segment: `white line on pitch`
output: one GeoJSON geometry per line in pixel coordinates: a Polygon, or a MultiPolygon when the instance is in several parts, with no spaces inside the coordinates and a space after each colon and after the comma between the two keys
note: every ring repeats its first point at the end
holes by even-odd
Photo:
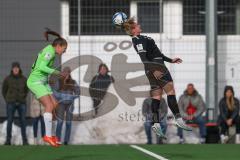
{"type": "Polygon", "coordinates": [[[136,145],[131,145],[129,146],[140,151],[144,152],[144,153],[149,155],[159,160],[169,160],[161,156],[147,150],[143,148],[136,145]]]}

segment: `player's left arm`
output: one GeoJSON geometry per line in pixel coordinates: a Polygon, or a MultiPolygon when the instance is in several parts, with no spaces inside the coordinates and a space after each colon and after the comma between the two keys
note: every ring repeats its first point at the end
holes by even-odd
{"type": "Polygon", "coordinates": [[[179,64],[182,63],[182,59],[181,59],[177,57],[178,58],[173,58],[171,63],[175,63],[179,64]]]}
{"type": "Polygon", "coordinates": [[[39,66],[39,70],[48,74],[60,74],[60,72],[56,70],[49,67],[48,66],[49,61],[44,61],[46,60],[42,61],[41,61],[39,66]]]}
{"type": "Polygon", "coordinates": [[[161,57],[162,55],[163,61],[165,61],[171,63],[178,63],[178,64],[182,63],[182,59],[181,59],[177,57],[178,58],[173,58],[173,59],[168,57],[165,55],[160,51],[161,57]]]}
{"type": "Polygon", "coordinates": [[[154,46],[158,48],[155,48],[153,52],[151,53],[153,56],[152,61],[160,64],[163,64],[164,61],[171,63],[181,63],[182,60],[179,58],[175,58],[173,59],[168,57],[164,55],[158,47],[157,47],[155,42],[152,38],[148,37],[148,41],[150,45],[150,46],[154,46]]]}
{"type": "MultiPolygon", "coordinates": [[[[162,53],[160,49],[158,48],[153,51],[156,52],[152,54],[156,55],[157,55],[157,56],[153,58],[153,61],[158,63],[158,62],[162,63],[162,61],[165,61],[171,63],[182,63],[182,59],[178,58],[173,58],[173,59],[168,57],[162,53]]],[[[156,45],[154,40],[150,38],[150,43],[154,43],[154,45],[156,45]]]]}

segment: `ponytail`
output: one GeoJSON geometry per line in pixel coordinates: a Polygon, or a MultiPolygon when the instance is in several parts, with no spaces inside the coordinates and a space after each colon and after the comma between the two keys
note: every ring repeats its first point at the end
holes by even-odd
{"type": "Polygon", "coordinates": [[[44,36],[48,42],[49,38],[48,37],[49,34],[58,37],[53,41],[52,45],[54,46],[58,45],[62,46],[67,45],[67,41],[63,38],[62,38],[60,34],[56,32],[51,30],[48,28],[47,27],[45,33],[44,31],[44,36]]]}

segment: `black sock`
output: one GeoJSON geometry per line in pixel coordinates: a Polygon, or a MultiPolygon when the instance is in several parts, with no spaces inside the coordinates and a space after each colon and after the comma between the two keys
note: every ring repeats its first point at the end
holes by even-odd
{"type": "Polygon", "coordinates": [[[179,110],[179,108],[177,103],[176,96],[175,95],[168,95],[167,97],[168,105],[170,109],[175,117],[176,118],[182,117],[181,116],[179,110]]]}
{"type": "Polygon", "coordinates": [[[153,122],[155,123],[159,123],[159,117],[160,119],[159,114],[159,110],[160,100],[156,99],[152,99],[151,110],[152,108],[153,118],[153,122]]]}

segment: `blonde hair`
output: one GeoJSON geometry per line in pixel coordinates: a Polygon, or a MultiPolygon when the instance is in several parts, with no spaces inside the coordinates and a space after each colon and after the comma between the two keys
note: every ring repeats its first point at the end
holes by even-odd
{"type": "Polygon", "coordinates": [[[132,36],[132,30],[135,26],[136,22],[134,18],[135,17],[133,17],[129,18],[126,22],[123,23],[123,28],[128,35],[132,36]]]}
{"type": "Polygon", "coordinates": [[[232,111],[235,109],[234,97],[232,96],[229,98],[227,98],[227,105],[229,110],[232,111]]]}
{"type": "Polygon", "coordinates": [[[231,86],[225,86],[224,92],[224,96],[226,99],[227,106],[230,111],[233,111],[235,108],[234,94],[233,87],[231,86]],[[227,97],[226,94],[229,90],[232,94],[231,97],[227,97]]]}

